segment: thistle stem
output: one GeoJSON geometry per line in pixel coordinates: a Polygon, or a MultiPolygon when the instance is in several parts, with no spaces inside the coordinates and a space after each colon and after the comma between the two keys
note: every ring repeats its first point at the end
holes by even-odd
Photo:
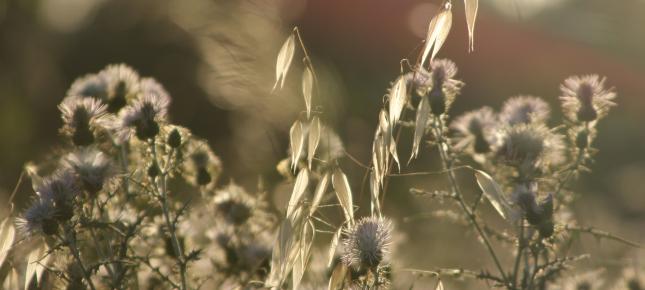
{"type": "Polygon", "coordinates": [[[443,121],[438,117],[434,117],[433,128],[434,126],[434,133],[437,140],[440,156],[444,170],[448,171],[449,178],[451,187],[455,194],[458,202],[470,222],[476,230],[484,243],[502,277],[507,284],[508,289],[513,289],[513,285],[509,285],[509,280],[505,273],[494,249],[487,236],[482,229],[477,220],[475,215],[465,202],[453,171],[451,162],[449,162],[449,158],[445,147],[450,146],[443,137],[443,121]]]}
{"type": "Polygon", "coordinates": [[[66,242],[65,243],[72,254],[78,265],[87,283],[91,290],[97,290],[91,279],[91,276],[81,259],[79,249],[77,248],[76,241],[75,233],[70,225],[65,225],[65,237],[58,237],[62,240],[66,242]]]}
{"type": "MultiPolygon", "coordinates": [[[[186,272],[187,268],[184,254],[176,234],[175,226],[170,217],[170,213],[167,195],[167,169],[163,170],[159,175],[154,182],[154,186],[158,194],[158,199],[160,203],[166,225],[171,236],[171,239],[176,256],[177,261],[180,269],[179,268],[181,283],[181,290],[187,290],[186,272]]],[[[158,159],[154,140],[150,140],[150,145],[153,157],[153,161],[158,163],[158,159]]]]}

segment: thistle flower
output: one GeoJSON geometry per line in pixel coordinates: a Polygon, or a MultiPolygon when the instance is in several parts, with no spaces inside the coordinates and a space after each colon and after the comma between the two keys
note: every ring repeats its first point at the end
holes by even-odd
{"type": "Polygon", "coordinates": [[[108,93],[105,101],[108,106],[107,110],[111,113],[117,113],[131,101],[137,97],[139,90],[139,75],[134,69],[124,64],[115,64],[113,65],[109,65],[99,73],[102,76],[107,80],[107,91],[108,93]]]}
{"type": "Polygon", "coordinates": [[[74,199],[79,193],[80,189],[77,185],[75,176],[71,171],[62,169],[56,172],[50,176],[44,179],[42,184],[36,188],[36,190],[41,199],[46,200],[51,202],[55,210],[55,218],[60,221],[65,221],[70,219],[73,215],[73,205],[74,199]]]}
{"type": "Polygon", "coordinates": [[[165,122],[167,117],[167,109],[169,104],[169,100],[155,95],[144,95],[132,103],[119,112],[119,121],[117,128],[119,132],[117,141],[121,143],[127,141],[131,136],[133,132],[142,142],[155,137],[159,133],[160,129],[159,123],[165,122]]]}
{"type": "Polygon", "coordinates": [[[490,107],[484,107],[480,109],[468,112],[459,117],[452,122],[451,128],[457,131],[456,137],[457,141],[456,148],[466,148],[470,151],[479,154],[488,153],[491,149],[491,145],[495,143],[495,131],[498,125],[495,114],[490,107]]]}
{"type": "Polygon", "coordinates": [[[437,116],[446,112],[454,100],[455,96],[459,93],[463,84],[461,81],[453,79],[457,72],[457,68],[453,61],[445,59],[440,59],[432,62],[430,73],[423,68],[420,68],[415,71],[406,74],[406,78],[408,85],[412,86],[414,94],[418,97],[428,96],[432,113],[437,116]]]}
{"type": "Polygon", "coordinates": [[[115,172],[112,162],[103,152],[92,148],[88,148],[69,154],[63,160],[64,165],[74,171],[80,180],[84,190],[91,195],[94,195],[103,188],[105,183],[112,177],[114,176],[115,172]]]}
{"type": "Polygon", "coordinates": [[[645,289],[645,273],[633,267],[628,267],[623,270],[621,277],[617,280],[612,289],[619,290],[640,290],[645,289]]]}
{"type": "Polygon", "coordinates": [[[23,216],[17,219],[17,226],[21,231],[27,235],[32,235],[42,233],[46,235],[52,235],[58,233],[58,222],[56,216],[56,210],[53,204],[50,200],[39,198],[33,202],[31,206],[24,212],[23,216]]]}
{"type": "Polygon", "coordinates": [[[545,123],[550,115],[550,108],[548,104],[539,97],[529,96],[518,96],[508,99],[503,106],[500,115],[501,122],[510,126],[519,124],[540,123],[545,123]]]}
{"type": "Polygon", "coordinates": [[[71,138],[74,144],[78,146],[86,146],[94,143],[96,131],[100,128],[106,126],[108,119],[106,115],[106,107],[98,100],[94,98],[82,98],[75,95],[70,97],[66,97],[58,107],[62,113],[63,125],[61,129],[61,133],[71,138]]]}
{"type": "Polygon", "coordinates": [[[102,101],[106,101],[108,97],[108,79],[106,79],[105,75],[99,74],[89,74],[82,77],[76,79],[72,84],[66,94],[67,97],[93,97],[98,99],[102,101]]]}
{"type": "Polygon", "coordinates": [[[153,95],[157,96],[165,102],[170,103],[171,98],[169,94],[162,85],[153,78],[142,78],[139,84],[139,89],[142,95],[153,95]]]}
{"type": "Polygon", "coordinates": [[[239,226],[247,222],[253,213],[254,207],[254,201],[242,187],[234,184],[230,184],[223,189],[216,192],[214,200],[214,205],[216,214],[222,217],[228,223],[237,226],[239,226]]]}
{"type": "Polygon", "coordinates": [[[192,183],[197,186],[206,186],[214,184],[222,169],[221,161],[211,150],[207,142],[197,139],[191,139],[187,147],[187,155],[188,159],[184,163],[186,178],[192,183]]]}
{"type": "Polygon", "coordinates": [[[587,75],[585,76],[573,76],[566,79],[560,88],[563,95],[560,98],[565,115],[573,122],[590,122],[601,118],[606,115],[609,109],[616,105],[613,101],[617,94],[611,89],[605,89],[605,79],[597,75],[587,75]]]}
{"type": "Polygon", "coordinates": [[[431,84],[428,95],[432,113],[437,116],[447,112],[455,97],[460,92],[463,82],[453,79],[457,72],[457,68],[453,61],[445,59],[439,59],[441,60],[436,60],[431,63],[431,84]]]}
{"type": "Polygon", "coordinates": [[[376,269],[382,262],[386,261],[390,251],[391,237],[393,227],[391,222],[388,218],[367,217],[360,220],[345,232],[346,236],[343,240],[343,244],[345,248],[345,252],[342,257],[343,263],[355,269],[376,269]]]}
{"type": "Polygon", "coordinates": [[[553,132],[543,124],[520,124],[511,127],[505,130],[502,135],[500,145],[496,148],[497,155],[502,161],[512,166],[527,169],[532,169],[538,167],[545,167],[563,162],[563,146],[562,136],[553,132]]]}
{"type": "Polygon", "coordinates": [[[554,289],[565,290],[589,290],[604,289],[605,280],[601,278],[602,270],[595,270],[587,272],[573,275],[569,275],[564,278],[563,281],[559,281],[559,287],[555,287],[554,289]]]}

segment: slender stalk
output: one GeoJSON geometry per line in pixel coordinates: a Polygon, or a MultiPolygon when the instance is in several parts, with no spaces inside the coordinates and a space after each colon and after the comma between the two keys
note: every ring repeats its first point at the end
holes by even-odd
{"type": "MultiPolygon", "coordinates": [[[[439,117],[434,117],[433,130],[438,143],[438,147],[444,170],[448,171],[449,178],[451,187],[456,196],[456,199],[470,222],[476,230],[483,241],[497,268],[505,282],[508,284],[509,280],[504,271],[500,261],[487,236],[478,222],[474,214],[465,202],[459,186],[453,171],[452,166],[445,148],[448,144],[443,137],[443,123],[439,117]]],[[[511,285],[507,285],[509,289],[513,289],[511,285]]]]}
{"type": "MultiPolygon", "coordinates": [[[[176,258],[178,262],[181,282],[181,290],[187,290],[186,272],[187,268],[184,254],[176,234],[175,225],[170,217],[170,212],[167,195],[167,165],[165,170],[157,177],[154,183],[154,188],[156,189],[166,225],[167,225],[171,238],[174,250],[176,253],[176,258]]],[[[151,140],[150,145],[154,162],[158,162],[156,147],[154,140],[151,140]]]]}
{"type": "Polygon", "coordinates": [[[522,254],[523,251],[525,246],[524,229],[524,223],[523,219],[522,219],[519,224],[518,245],[513,271],[513,277],[512,275],[513,281],[513,287],[516,287],[518,279],[519,267],[520,262],[522,254]]]}

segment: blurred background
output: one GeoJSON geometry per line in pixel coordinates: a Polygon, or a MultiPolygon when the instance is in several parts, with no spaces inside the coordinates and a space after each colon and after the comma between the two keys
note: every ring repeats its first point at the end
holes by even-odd
{"type": "MultiPolygon", "coordinates": [[[[260,175],[274,184],[280,179],[274,167],[286,155],[288,128],[305,105],[299,93],[300,73],[290,73],[285,90],[271,95],[277,52],[293,26],[299,27],[320,76],[321,95],[316,97],[324,110],[324,120],[338,132],[348,152],[364,163],[369,163],[371,144],[379,109],[391,81],[399,74],[401,58],[415,58],[431,17],[441,2],[437,0],[225,0],[0,0],[0,210],[4,210],[9,193],[13,190],[25,162],[46,160],[49,152],[61,144],[58,133],[61,122],[57,106],[74,78],[98,71],[110,63],[128,63],[142,75],[157,78],[174,97],[170,112],[173,121],[208,139],[225,166],[224,180],[231,179],[253,187],[260,175]]],[[[454,1],[452,31],[438,57],[454,59],[467,86],[452,108],[455,114],[487,105],[498,109],[506,98],[520,94],[543,96],[553,107],[553,121],[559,120],[559,85],[568,75],[595,73],[605,76],[618,93],[618,106],[600,124],[596,147],[600,150],[591,174],[585,174],[575,185],[584,195],[577,212],[582,224],[596,226],[645,243],[645,128],[645,53],[645,0],[481,0],[475,36],[475,52],[467,53],[467,31],[461,1],[454,1]]],[[[471,252],[466,258],[458,247],[479,247],[464,236],[463,230],[441,221],[404,222],[404,218],[437,202],[409,197],[407,187],[432,184],[433,180],[394,180],[385,212],[395,217],[409,246],[400,250],[398,265],[417,268],[458,267],[466,261],[475,268],[489,264],[487,257],[471,252]],[[449,242],[456,252],[446,251],[440,244],[449,242]],[[424,249],[424,259],[418,259],[418,249],[424,249]]],[[[592,239],[581,246],[593,250],[592,262],[640,255],[621,247],[606,247],[592,239]]],[[[363,172],[349,161],[346,168],[358,189],[363,172]]],[[[33,195],[27,184],[18,188],[17,203],[19,207],[33,195]]],[[[423,156],[418,168],[431,168],[432,156],[423,156]]],[[[403,160],[408,158],[410,145],[404,142],[399,148],[403,160]]],[[[296,55],[294,70],[302,70],[296,55]]]]}

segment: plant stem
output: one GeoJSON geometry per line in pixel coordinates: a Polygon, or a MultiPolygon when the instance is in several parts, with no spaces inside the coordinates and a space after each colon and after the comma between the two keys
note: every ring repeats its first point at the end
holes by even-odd
{"type": "Polygon", "coordinates": [[[523,251],[525,246],[524,231],[524,223],[523,218],[520,222],[519,226],[518,245],[517,251],[515,259],[513,274],[512,279],[513,277],[513,287],[516,287],[518,279],[518,276],[519,266],[522,254],[523,251]]]}
{"type": "MultiPolygon", "coordinates": [[[[175,226],[170,217],[170,212],[168,204],[167,191],[167,168],[155,179],[154,186],[158,194],[158,199],[160,203],[166,225],[171,236],[171,239],[179,266],[181,282],[181,290],[187,290],[186,271],[186,262],[184,254],[176,234],[175,226]]],[[[150,145],[153,157],[153,161],[159,164],[158,161],[155,142],[151,139],[150,145]]]]}
{"type": "Polygon", "coordinates": [[[476,230],[483,241],[486,247],[501,275],[509,288],[513,290],[512,285],[509,285],[509,280],[505,273],[501,264],[487,236],[484,232],[476,219],[475,215],[464,201],[463,196],[457,182],[456,178],[452,169],[452,165],[447,154],[445,147],[450,146],[443,137],[443,129],[444,125],[442,120],[438,117],[435,116],[433,124],[435,136],[437,140],[440,156],[444,170],[448,171],[449,180],[450,180],[451,187],[455,194],[458,202],[470,222],[476,230]]]}
{"type": "Polygon", "coordinates": [[[70,225],[65,225],[65,237],[58,237],[64,241],[80,268],[84,277],[88,284],[91,290],[97,290],[91,279],[91,275],[90,275],[82,261],[80,256],[80,252],[77,247],[76,242],[75,232],[73,230],[70,225]]]}

